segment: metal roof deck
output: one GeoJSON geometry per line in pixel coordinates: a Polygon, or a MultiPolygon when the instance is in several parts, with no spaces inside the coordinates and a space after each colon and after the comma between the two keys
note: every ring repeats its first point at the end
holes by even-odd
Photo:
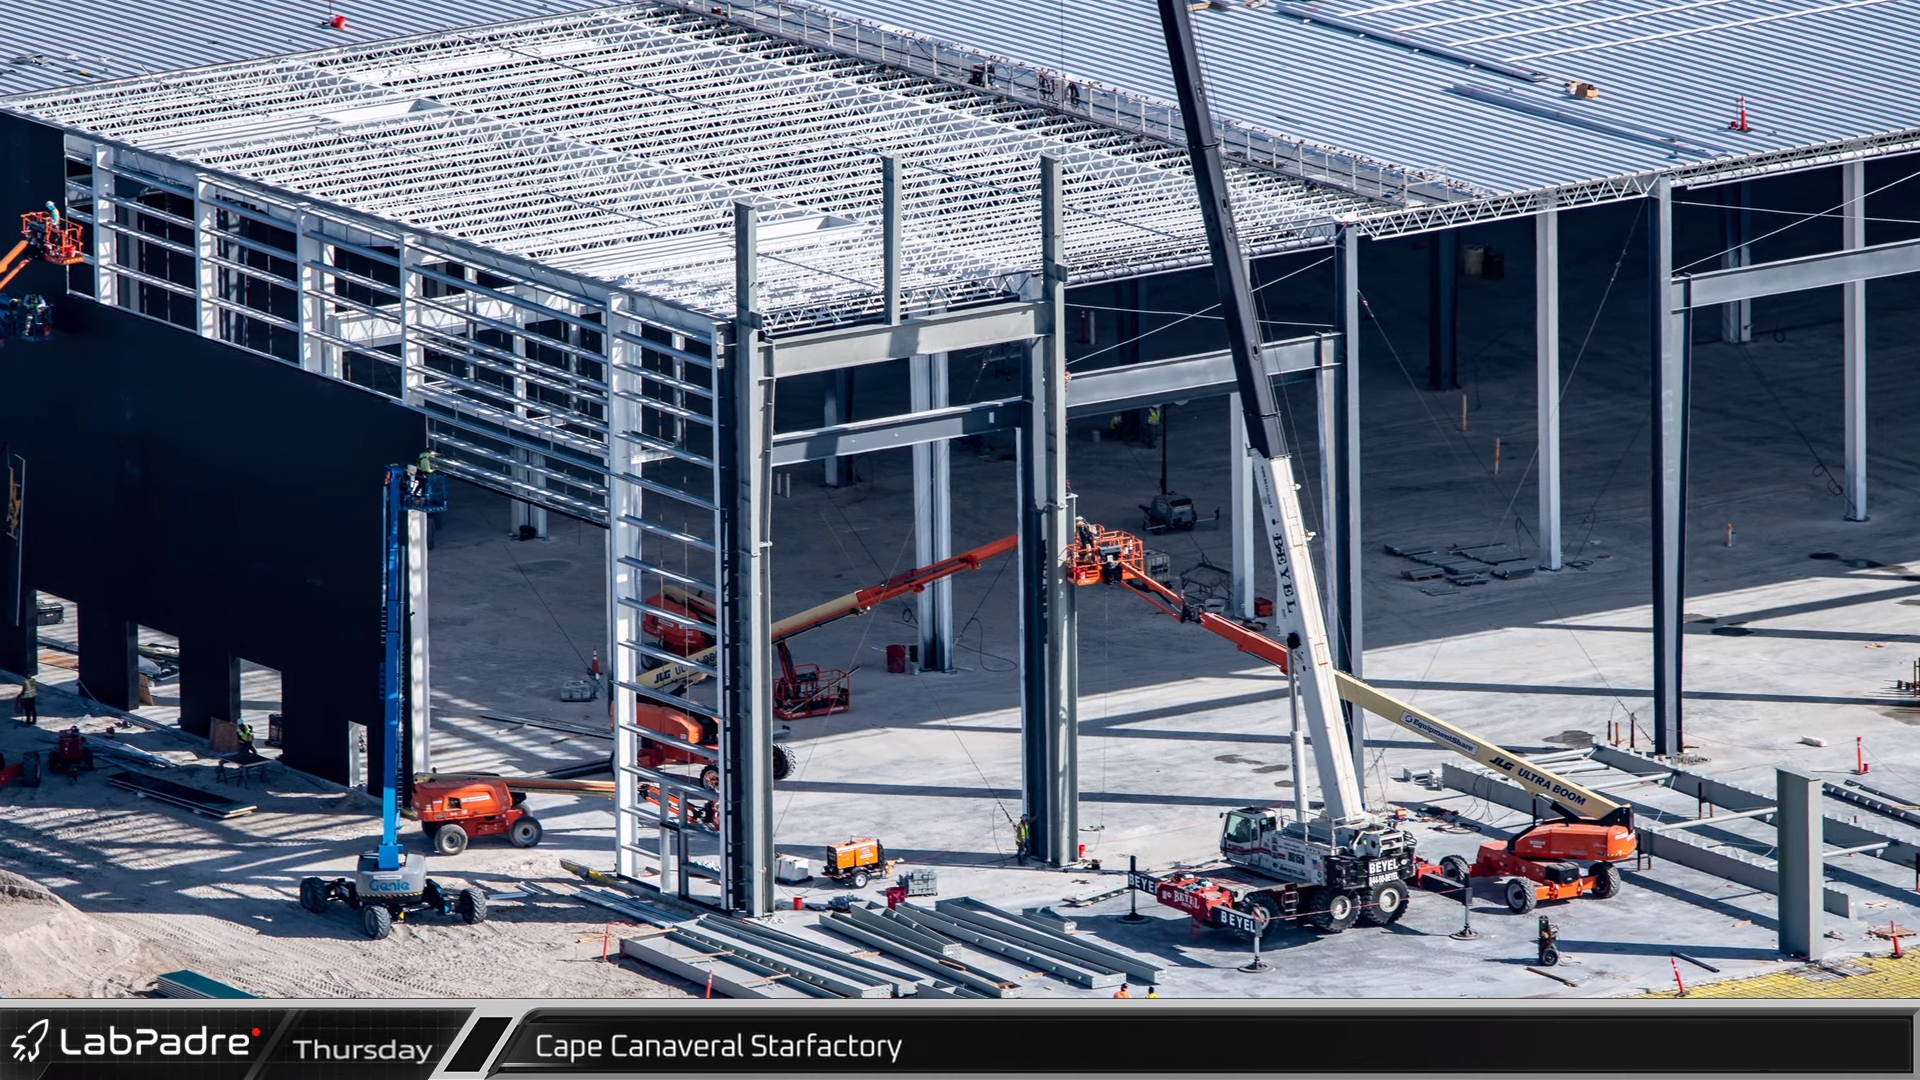
{"type": "MultiPolygon", "coordinates": [[[[644,4],[11,97],[0,106],[88,135],[471,243],[725,317],[733,310],[731,206],[742,199],[761,209],[762,303],[780,325],[841,322],[880,310],[882,153],[901,162],[907,309],[917,312],[1019,291],[1039,261],[1038,156],[1053,154],[1065,162],[1069,260],[1079,281],[1205,262],[1206,247],[1183,151],[1161,142],[777,38],[677,8],[644,4]]],[[[1264,253],[1324,243],[1334,218],[1367,211],[1377,203],[1259,169],[1234,169],[1248,247],[1264,253]]]]}
{"type": "MultiPolygon", "coordinates": [[[[1703,182],[1920,148],[1920,112],[1911,89],[1920,78],[1920,0],[1326,0],[1308,5],[1275,0],[1217,0],[1194,15],[1215,110],[1227,125],[1330,148],[1411,176],[1441,176],[1469,200],[1508,214],[1530,211],[1512,196],[1589,184],[1595,191],[1563,191],[1560,205],[1633,194],[1658,172],[1703,182]],[[1730,131],[1741,96],[1748,104],[1751,132],[1730,131]],[[1574,97],[1565,85],[1576,79],[1599,87],[1595,99],[1574,97]]],[[[854,35],[822,28],[857,21],[933,52],[948,47],[1005,65],[996,75],[1015,97],[1027,96],[1033,73],[1163,104],[1175,99],[1154,4],[1148,0],[1071,6],[1060,0],[827,0],[824,6],[790,0],[725,0],[732,17],[810,40],[832,37],[841,49],[854,35]]],[[[1433,213],[1403,214],[1367,232],[1402,231],[1446,223],[1433,213]]]]}

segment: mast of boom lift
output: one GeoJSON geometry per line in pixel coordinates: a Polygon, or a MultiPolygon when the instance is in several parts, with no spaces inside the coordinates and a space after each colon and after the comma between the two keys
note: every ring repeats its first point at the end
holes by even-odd
{"type": "Polygon", "coordinates": [[[1246,263],[1237,235],[1224,167],[1205,91],[1186,0],[1157,0],[1186,133],[1193,170],[1250,449],[1265,462],[1253,471],[1276,576],[1275,620],[1282,634],[1298,635],[1294,669],[1320,778],[1325,820],[1333,826],[1365,825],[1369,821],[1344,725],[1324,619],[1307,544],[1290,451],[1284,437],[1278,400],[1259,354],[1260,338],[1246,263]]]}

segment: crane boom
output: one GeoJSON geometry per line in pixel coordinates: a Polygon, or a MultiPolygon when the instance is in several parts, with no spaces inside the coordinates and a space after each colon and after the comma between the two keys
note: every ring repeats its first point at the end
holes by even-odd
{"type": "MultiPolygon", "coordinates": [[[[1548,800],[1565,816],[1607,824],[1624,823],[1631,807],[1592,791],[1475,734],[1375,688],[1357,677],[1336,670],[1332,676],[1340,698],[1499,772],[1533,794],[1548,800]]],[[[1112,580],[1127,585],[1168,616],[1192,623],[1234,643],[1237,648],[1287,672],[1291,658],[1285,644],[1219,615],[1195,610],[1182,596],[1148,575],[1144,568],[1144,543],[1138,537],[1083,523],[1079,541],[1068,556],[1076,585],[1112,580]]]]}
{"type": "Polygon", "coordinates": [[[1297,635],[1302,659],[1296,666],[1304,716],[1312,739],[1327,821],[1337,826],[1369,822],[1338,699],[1326,627],[1307,544],[1291,453],[1285,441],[1278,399],[1258,352],[1260,341],[1246,262],[1237,234],[1224,167],[1204,86],[1186,0],[1157,0],[1186,133],[1194,177],[1212,258],[1216,285],[1243,410],[1249,449],[1265,460],[1253,472],[1278,585],[1274,616],[1285,632],[1297,635]]]}
{"type": "MultiPolygon", "coordinates": [[[[842,618],[860,615],[878,605],[901,596],[922,591],[934,582],[961,572],[977,569],[987,561],[1018,548],[1018,536],[1008,536],[937,562],[910,570],[879,583],[816,606],[776,622],[771,629],[771,640],[775,644],[842,618]]],[[[636,681],[641,688],[657,693],[665,693],[705,677],[691,665],[670,663],[640,673],[636,681]]],[[[710,648],[690,655],[686,659],[695,664],[710,664],[718,650],[710,648]]],[[[682,593],[676,599],[686,602],[691,599],[682,593]]]]}

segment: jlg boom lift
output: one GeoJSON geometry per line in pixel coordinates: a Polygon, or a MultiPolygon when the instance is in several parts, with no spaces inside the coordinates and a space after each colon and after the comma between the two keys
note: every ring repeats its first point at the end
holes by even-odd
{"type": "MultiPolygon", "coordinates": [[[[1629,811],[1562,782],[1430,716],[1422,715],[1333,668],[1291,461],[1276,395],[1258,353],[1260,339],[1248,278],[1185,0],[1157,0],[1179,100],[1250,447],[1260,460],[1254,468],[1260,510],[1275,565],[1277,629],[1291,649],[1209,614],[1197,615],[1171,589],[1160,592],[1179,607],[1168,609],[1282,665],[1294,678],[1320,781],[1323,813],[1290,829],[1270,809],[1244,808],[1227,814],[1220,847],[1226,860],[1280,880],[1281,886],[1239,890],[1189,875],[1177,880],[1130,881],[1201,920],[1253,928],[1274,917],[1300,917],[1323,929],[1337,932],[1359,919],[1384,925],[1403,916],[1411,883],[1438,869],[1417,860],[1413,836],[1366,811],[1339,701],[1343,683],[1353,684],[1363,706],[1491,765],[1563,805],[1608,807],[1608,818],[1534,830],[1518,838],[1542,840],[1534,858],[1556,857],[1560,847],[1592,852],[1595,827],[1603,836],[1598,859],[1633,848],[1629,811]]],[[[1138,540],[1109,554],[1091,552],[1096,579],[1150,581],[1140,564],[1138,540]]],[[[1081,536],[1080,548],[1101,547],[1102,534],[1090,530],[1081,536]]],[[[1076,581],[1090,553],[1074,552],[1076,581]]]]}
{"type": "MultiPolygon", "coordinates": [[[[712,624],[717,614],[712,599],[672,586],[649,599],[642,631],[661,641],[664,650],[686,658],[687,663],[666,662],[639,673],[634,688],[643,692],[635,714],[639,728],[664,735],[662,739],[641,738],[641,766],[656,769],[665,764],[702,764],[701,781],[718,791],[718,722],[690,710],[677,709],[658,699],[682,692],[706,676],[695,665],[710,664],[716,652],[712,637],[699,627],[712,624]]],[[[921,591],[938,580],[973,569],[1017,547],[1017,536],[1008,536],[924,567],[915,568],[774,623],[771,635],[783,671],[775,686],[775,714],[783,721],[847,711],[850,706],[850,673],[793,663],[787,642],[796,636],[838,620],[861,615],[890,600],[921,591]]],[[[795,766],[791,751],[775,743],[771,775],[783,781],[795,766]]],[[[785,738],[785,728],[775,738],[785,738]]]]}
{"type": "Polygon", "coordinates": [[[408,582],[407,565],[408,511],[443,512],[447,509],[447,482],[445,476],[394,465],[387,468],[384,494],[386,535],[383,574],[384,621],[383,628],[384,655],[382,675],[384,750],[382,756],[382,840],[377,850],[359,855],[354,879],[307,877],[300,884],[300,904],[312,913],[323,914],[332,900],[340,900],[361,914],[365,934],[375,940],[388,937],[395,921],[403,921],[410,910],[457,916],[470,925],[486,920],[488,895],[478,888],[449,889],[426,877],[426,855],[403,851],[398,838],[403,662],[402,643],[406,634],[408,582]]]}
{"type": "MultiPolygon", "coordinates": [[[[85,261],[80,225],[62,218],[53,204],[48,202],[48,210],[22,215],[22,238],[0,260],[0,292],[4,290],[32,261],[43,260],[62,266],[70,266],[85,261]]],[[[0,343],[16,336],[26,342],[46,341],[52,334],[51,308],[44,299],[31,294],[18,301],[0,294],[0,343]]]]}

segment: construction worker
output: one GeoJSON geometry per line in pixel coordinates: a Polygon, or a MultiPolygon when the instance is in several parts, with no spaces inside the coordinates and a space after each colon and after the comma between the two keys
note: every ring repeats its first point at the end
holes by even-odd
{"type": "Polygon", "coordinates": [[[49,215],[49,229],[58,229],[61,225],[61,214],[57,205],[51,201],[47,201],[45,205],[49,215]]]}
{"type": "Polygon", "coordinates": [[[248,723],[243,720],[236,725],[236,734],[239,744],[239,749],[242,754],[251,756],[255,754],[254,741],[255,736],[253,730],[248,723]]]}
{"type": "Polygon", "coordinates": [[[1146,995],[1146,999],[1158,999],[1157,987],[1150,986],[1146,995]]]}
{"type": "Polygon", "coordinates": [[[37,700],[38,690],[37,679],[33,676],[27,676],[25,687],[19,696],[20,710],[27,724],[31,726],[37,726],[37,700]]]}
{"type": "Polygon", "coordinates": [[[1025,865],[1030,848],[1031,826],[1031,820],[1029,815],[1023,813],[1015,827],[1016,857],[1021,865],[1025,865]]]}
{"type": "Polygon", "coordinates": [[[1129,984],[1123,982],[1118,991],[1112,996],[1117,999],[1130,999],[1132,996],[1129,984]]]}
{"type": "Polygon", "coordinates": [[[409,474],[414,484],[414,492],[416,496],[423,497],[428,493],[429,477],[433,474],[437,460],[437,452],[429,450],[421,452],[417,465],[409,468],[409,474]]]}
{"type": "Polygon", "coordinates": [[[1096,538],[1095,531],[1083,517],[1076,517],[1075,527],[1081,545],[1091,550],[1096,538]]]}

